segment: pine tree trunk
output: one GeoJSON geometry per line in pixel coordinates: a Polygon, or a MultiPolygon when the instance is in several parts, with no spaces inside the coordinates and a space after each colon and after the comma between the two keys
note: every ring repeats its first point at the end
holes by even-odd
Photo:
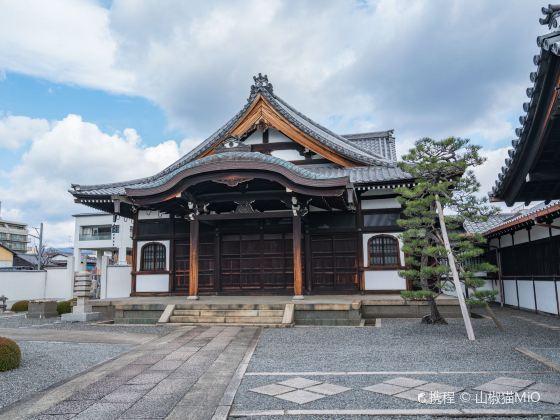
{"type": "Polygon", "coordinates": [[[430,308],[430,315],[423,316],[421,323],[426,324],[440,324],[447,325],[447,322],[440,313],[435,299],[434,297],[428,297],[427,300],[429,304],[430,308]]]}

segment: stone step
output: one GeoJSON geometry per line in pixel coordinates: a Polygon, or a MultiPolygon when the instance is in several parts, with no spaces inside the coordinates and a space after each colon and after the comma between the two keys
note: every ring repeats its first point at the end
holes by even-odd
{"type": "Polygon", "coordinates": [[[358,327],[363,325],[361,320],[337,319],[295,319],[295,326],[353,326],[358,327]]]}
{"type": "Polygon", "coordinates": [[[261,323],[265,324],[282,323],[283,317],[279,316],[272,317],[266,316],[191,316],[171,315],[169,322],[172,323],[224,323],[231,324],[229,323],[242,324],[257,324],[261,323]]]}
{"type": "Polygon", "coordinates": [[[248,317],[241,317],[229,316],[225,318],[226,323],[248,323],[252,324],[257,323],[264,323],[268,324],[275,323],[282,323],[283,318],[282,316],[270,317],[266,316],[248,317]]]}
{"type": "Polygon", "coordinates": [[[172,315],[169,320],[169,322],[174,323],[176,322],[181,323],[197,323],[201,322],[212,323],[225,323],[225,317],[213,317],[207,316],[209,317],[191,316],[180,316],[172,315]]]}
{"type": "Polygon", "coordinates": [[[207,310],[185,309],[175,309],[173,315],[178,316],[231,316],[242,317],[249,316],[247,317],[262,316],[269,316],[282,317],[284,313],[284,310],[207,310]]]}
{"type": "Polygon", "coordinates": [[[175,307],[176,310],[284,310],[286,304],[213,304],[191,303],[186,303],[182,304],[176,304],[175,307]]]}
{"type": "MultiPolygon", "coordinates": [[[[234,326],[246,326],[249,324],[243,323],[214,323],[198,322],[194,323],[190,322],[177,322],[171,323],[166,325],[175,326],[234,326]]],[[[255,327],[278,328],[286,328],[294,326],[291,324],[274,323],[270,324],[258,323],[253,323],[249,326],[255,327]]]]}

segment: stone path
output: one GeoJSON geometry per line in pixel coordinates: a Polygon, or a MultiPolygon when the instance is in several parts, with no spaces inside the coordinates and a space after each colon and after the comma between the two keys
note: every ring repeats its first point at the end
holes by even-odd
{"type": "Polygon", "coordinates": [[[32,400],[17,404],[1,414],[0,418],[19,419],[111,419],[213,419],[226,418],[237,388],[260,333],[259,328],[243,327],[180,327],[166,336],[153,340],[118,358],[78,377],[56,388],[35,396],[32,400]]]}

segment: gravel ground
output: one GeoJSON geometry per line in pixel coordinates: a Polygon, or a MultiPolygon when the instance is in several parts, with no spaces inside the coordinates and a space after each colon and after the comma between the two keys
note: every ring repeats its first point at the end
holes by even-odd
{"type": "MultiPolygon", "coordinates": [[[[556,331],[511,317],[521,312],[505,309],[496,311],[507,330],[501,333],[490,319],[472,319],[477,341],[469,342],[461,319],[450,319],[447,326],[420,325],[419,320],[383,319],[380,327],[348,328],[311,327],[287,329],[271,329],[264,331],[246,372],[356,372],[427,371],[463,373],[320,376],[300,375],[306,378],[348,387],[349,391],[301,405],[248,391],[255,387],[289,379],[289,376],[245,376],[235,398],[234,410],[295,409],[415,409],[422,408],[443,409],[448,408],[560,410],[560,406],[539,402],[517,403],[498,406],[474,403],[475,392],[472,388],[502,376],[560,385],[560,374],[516,351],[516,346],[544,349],[547,355],[560,354],[560,331],[556,331]],[[398,376],[402,376],[463,387],[474,400],[446,406],[424,404],[365,391],[360,389],[398,376]]],[[[536,316],[535,320],[546,323],[549,318],[536,316]]]]}
{"type": "Polygon", "coordinates": [[[117,325],[111,324],[102,324],[79,322],[61,322],[59,317],[44,319],[27,319],[24,312],[23,314],[9,315],[0,316],[0,328],[45,328],[61,330],[86,331],[106,331],[117,332],[125,334],[153,334],[158,336],[162,336],[172,331],[174,327],[168,326],[144,325],[131,325],[121,324],[117,325]]]}
{"type": "Polygon", "coordinates": [[[59,316],[55,318],[39,319],[26,319],[26,313],[17,313],[19,314],[8,315],[4,315],[0,316],[0,328],[13,328],[30,327],[51,324],[60,320],[59,316]]]}
{"type": "Polygon", "coordinates": [[[22,363],[19,369],[0,373],[0,408],[5,406],[70,377],[95,365],[118,355],[130,349],[131,345],[62,343],[25,341],[18,343],[22,351],[22,363]]]}
{"type": "Polygon", "coordinates": [[[538,354],[543,356],[553,362],[560,364],[560,348],[539,348],[529,347],[528,349],[538,354]]]}

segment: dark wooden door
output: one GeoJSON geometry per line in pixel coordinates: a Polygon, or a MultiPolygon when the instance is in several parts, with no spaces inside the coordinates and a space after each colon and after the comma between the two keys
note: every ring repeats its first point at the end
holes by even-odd
{"type": "Polygon", "coordinates": [[[281,293],[293,289],[293,264],[291,234],[285,233],[260,233],[246,234],[225,234],[221,236],[220,251],[220,289],[225,292],[242,292],[249,293],[276,292],[281,293]]]}
{"type": "Polygon", "coordinates": [[[217,291],[216,273],[215,272],[216,265],[215,256],[215,237],[213,232],[202,232],[199,237],[199,292],[213,292],[217,291]]]}
{"type": "Polygon", "coordinates": [[[189,286],[189,240],[176,240],[174,243],[174,291],[184,291],[188,292],[189,286]]]}
{"type": "Polygon", "coordinates": [[[355,234],[349,234],[337,233],[339,234],[315,235],[310,235],[311,269],[311,286],[312,290],[317,292],[322,291],[328,292],[347,291],[359,291],[358,263],[358,246],[355,234]]]}

